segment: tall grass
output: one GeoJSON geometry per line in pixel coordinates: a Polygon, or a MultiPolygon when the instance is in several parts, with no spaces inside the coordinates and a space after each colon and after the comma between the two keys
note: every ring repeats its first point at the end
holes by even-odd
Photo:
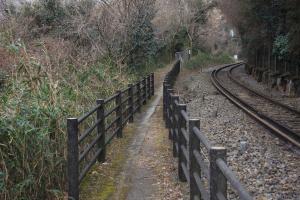
{"type": "MultiPolygon", "coordinates": [[[[94,4],[85,4],[97,2],[93,0],[76,1],[66,7],[57,0],[43,0],[25,4],[20,11],[8,18],[4,24],[0,24],[0,53],[6,54],[0,61],[0,69],[3,63],[8,63],[7,73],[9,77],[5,79],[5,86],[0,91],[0,199],[9,200],[64,199],[66,189],[66,118],[79,116],[95,105],[96,99],[108,97],[118,89],[124,88],[127,84],[133,82],[146,73],[161,65],[155,60],[145,59],[145,65],[138,69],[127,66],[123,56],[112,57],[103,46],[105,46],[98,29],[102,27],[103,23],[100,11],[106,12],[99,8],[92,10],[94,4]]],[[[123,37],[108,32],[112,39],[108,45],[117,52],[126,52],[130,50],[120,49],[123,37]]],[[[106,23],[110,26],[110,20],[106,23]]]]}
{"type": "MultiPolygon", "coordinates": [[[[103,60],[90,65],[78,67],[70,63],[65,63],[58,68],[51,65],[51,62],[42,64],[42,61],[26,53],[28,51],[24,45],[15,53],[16,63],[15,68],[11,70],[10,76],[6,82],[5,87],[0,94],[0,157],[1,161],[0,166],[0,199],[25,199],[62,199],[64,195],[66,180],[66,117],[78,116],[89,109],[94,105],[97,98],[103,98],[111,95],[114,91],[123,87],[136,79],[136,74],[130,74],[124,70],[120,69],[107,60],[103,60]]],[[[46,53],[47,51],[42,45],[40,50],[46,53]]],[[[51,55],[44,55],[50,59],[51,61],[51,55]]]]}
{"type": "Polygon", "coordinates": [[[208,53],[203,52],[199,51],[197,55],[191,58],[185,65],[188,68],[192,69],[201,68],[211,65],[224,64],[233,62],[233,58],[231,58],[228,54],[224,53],[215,55],[208,53]]]}

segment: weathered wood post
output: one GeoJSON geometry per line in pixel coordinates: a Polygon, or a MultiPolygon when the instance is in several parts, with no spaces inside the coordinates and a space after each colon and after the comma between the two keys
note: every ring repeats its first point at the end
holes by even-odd
{"type": "Polygon", "coordinates": [[[122,112],[122,93],[121,91],[117,91],[116,102],[117,109],[116,110],[116,117],[118,118],[117,123],[117,129],[118,127],[117,136],[118,138],[122,138],[123,136],[122,124],[123,120],[122,117],[123,119],[122,112]]]}
{"type": "Polygon", "coordinates": [[[142,103],[141,96],[141,84],[140,80],[137,84],[137,95],[138,101],[137,99],[138,112],[140,113],[141,112],[141,108],[142,104],[141,101],[142,103]]]}
{"type": "Polygon", "coordinates": [[[184,118],[181,113],[183,111],[187,112],[186,111],[187,107],[186,104],[179,104],[178,109],[179,122],[178,125],[178,145],[179,149],[178,154],[178,170],[179,180],[183,182],[186,182],[187,180],[184,173],[181,163],[185,163],[187,167],[188,165],[187,160],[184,155],[183,150],[182,152],[181,146],[184,146],[187,150],[187,142],[181,130],[181,129],[185,129],[185,131],[187,127],[186,124],[187,124],[184,118]]]}
{"type": "Polygon", "coordinates": [[[147,101],[147,78],[144,78],[143,81],[143,105],[146,105],[147,101]]]}
{"type": "Polygon", "coordinates": [[[178,108],[176,102],[179,103],[179,97],[178,95],[174,95],[173,97],[172,95],[172,101],[173,117],[173,124],[172,128],[173,136],[173,157],[178,157],[178,152],[179,148],[178,141],[178,136],[177,134],[180,131],[177,128],[179,127],[177,126],[179,122],[178,108]],[[176,134],[176,129],[177,131],[177,133],[176,134]]]}
{"type": "Polygon", "coordinates": [[[163,116],[164,122],[166,119],[166,86],[167,82],[165,81],[163,81],[163,116]]]}
{"type": "Polygon", "coordinates": [[[79,165],[78,160],[79,160],[78,139],[78,119],[76,118],[68,118],[67,120],[67,124],[68,144],[68,194],[68,199],[79,200],[79,165]]]}
{"type": "Polygon", "coordinates": [[[167,106],[166,104],[167,108],[167,127],[169,130],[169,139],[172,139],[172,136],[170,131],[172,127],[171,116],[172,118],[171,102],[172,104],[171,98],[173,91],[173,89],[168,89],[167,92],[167,106]]]}
{"type": "Polygon", "coordinates": [[[102,148],[102,151],[99,156],[98,159],[99,162],[105,162],[106,155],[105,142],[105,116],[104,100],[102,99],[98,99],[96,102],[99,107],[98,106],[97,113],[97,122],[99,122],[97,126],[97,134],[101,136],[98,142],[98,148],[102,148]],[[100,122],[98,121],[101,120],[100,122]]]}
{"type": "Polygon", "coordinates": [[[129,89],[128,91],[129,101],[128,99],[129,113],[130,117],[129,118],[129,123],[133,123],[134,119],[134,98],[133,89],[133,85],[131,84],[128,85],[129,89]]]}
{"type": "Polygon", "coordinates": [[[151,93],[153,97],[155,93],[155,85],[154,87],[155,82],[154,77],[154,73],[151,73],[151,83],[152,87],[151,88],[151,93]]]}
{"type": "Polygon", "coordinates": [[[147,90],[148,99],[151,99],[151,93],[152,95],[151,86],[151,75],[148,75],[147,78],[148,87],[147,90]]]}
{"type": "Polygon", "coordinates": [[[193,152],[195,151],[193,150],[198,150],[200,149],[200,145],[199,140],[195,134],[193,130],[194,126],[195,127],[200,129],[200,120],[198,119],[190,119],[189,122],[189,163],[190,169],[189,167],[190,191],[190,199],[193,200],[195,195],[196,196],[198,196],[200,200],[201,198],[201,194],[198,193],[198,190],[196,181],[194,177],[194,174],[198,174],[200,178],[201,176],[201,170],[198,165],[195,157],[193,152]]]}
{"type": "Polygon", "coordinates": [[[169,84],[166,82],[164,86],[164,118],[165,120],[166,128],[168,128],[168,121],[167,116],[168,112],[167,114],[168,110],[168,90],[171,88],[169,84]]]}
{"type": "Polygon", "coordinates": [[[223,147],[213,147],[209,150],[210,168],[210,200],[218,200],[217,194],[220,193],[227,199],[227,181],[226,179],[217,165],[217,159],[221,159],[225,161],[226,163],[226,149],[223,147]]]}

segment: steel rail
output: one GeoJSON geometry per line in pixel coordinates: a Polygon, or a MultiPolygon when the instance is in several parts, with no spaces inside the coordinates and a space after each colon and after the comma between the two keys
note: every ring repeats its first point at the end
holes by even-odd
{"type": "Polygon", "coordinates": [[[227,74],[230,79],[237,84],[242,87],[254,94],[267,100],[274,104],[278,105],[279,106],[297,114],[300,115],[300,111],[290,106],[274,100],[269,97],[265,95],[260,93],[260,92],[254,90],[249,87],[248,87],[240,81],[233,77],[232,71],[237,68],[242,66],[240,65],[239,65],[232,67],[228,72],[227,70],[227,74]]]}
{"type": "Polygon", "coordinates": [[[274,120],[267,116],[260,113],[255,109],[232,93],[222,85],[220,81],[217,76],[218,73],[226,68],[232,67],[236,67],[241,65],[244,63],[239,63],[235,64],[230,64],[213,71],[211,74],[211,80],[213,84],[221,94],[222,94],[226,97],[234,104],[241,109],[260,123],[282,138],[283,138],[291,143],[296,146],[300,148],[300,140],[296,133],[283,126],[274,120]]]}

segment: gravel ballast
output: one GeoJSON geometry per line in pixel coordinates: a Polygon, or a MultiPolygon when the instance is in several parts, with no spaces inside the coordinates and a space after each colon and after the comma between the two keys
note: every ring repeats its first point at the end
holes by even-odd
{"type": "MultiPolygon", "coordinates": [[[[210,80],[210,74],[213,68],[209,68],[201,72],[198,71],[191,74],[184,72],[181,74],[176,84],[176,88],[183,101],[187,103],[187,107],[190,117],[200,118],[201,122],[201,130],[213,144],[223,146],[227,148],[228,164],[237,175],[247,190],[253,195],[255,199],[300,199],[300,155],[299,150],[282,141],[272,134],[235,106],[215,89],[210,80]]],[[[228,199],[234,198],[231,194],[228,199]]]]}
{"type": "Polygon", "coordinates": [[[244,66],[233,70],[233,76],[243,83],[247,85],[248,87],[265,95],[277,101],[287,105],[300,111],[300,97],[290,97],[285,93],[275,88],[277,87],[271,88],[271,86],[262,82],[257,82],[253,77],[248,75],[245,70],[244,66]]]}

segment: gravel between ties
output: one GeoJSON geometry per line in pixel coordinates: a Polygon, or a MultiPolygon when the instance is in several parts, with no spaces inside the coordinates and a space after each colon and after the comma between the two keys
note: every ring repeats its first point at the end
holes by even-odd
{"type": "MultiPolygon", "coordinates": [[[[200,118],[201,122],[201,130],[209,139],[213,144],[227,147],[228,163],[249,192],[257,199],[300,199],[300,153],[289,145],[274,136],[267,130],[261,126],[235,106],[215,89],[210,80],[210,73],[215,68],[209,68],[201,72],[196,72],[191,75],[185,75],[189,73],[183,72],[176,84],[176,88],[183,100],[187,105],[187,109],[190,116],[200,118]],[[246,142],[246,149],[241,148],[241,143],[246,142]]],[[[229,197],[235,198],[230,192],[229,197]]]]}

